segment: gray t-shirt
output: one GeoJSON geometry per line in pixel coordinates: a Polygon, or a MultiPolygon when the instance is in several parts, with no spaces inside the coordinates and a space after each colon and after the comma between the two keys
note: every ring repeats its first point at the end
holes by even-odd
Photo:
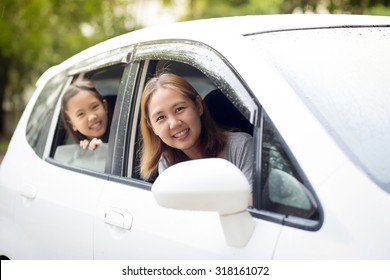
{"type": "MultiPolygon", "coordinates": [[[[232,163],[240,169],[244,174],[248,180],[252,189],[253,158],[254,154],[253,137],[247,133],[241,132],[227,132],[227,138],[226,145],[224,149],[224,158],[232,163]]],[[[166,160],[162,158],[159,164],[159,173],[161,174],[168,166],[166,160]]]]}
{"type": "Polygon", "coordinates": [[[228,132],[227,142],[224,151],[224,158],[231,162],[241,170],[244,174],[248,180],[252,187],[253,160],[254,152],[253,141],[253,137],[247,133],[241,132],[228,132]]]}

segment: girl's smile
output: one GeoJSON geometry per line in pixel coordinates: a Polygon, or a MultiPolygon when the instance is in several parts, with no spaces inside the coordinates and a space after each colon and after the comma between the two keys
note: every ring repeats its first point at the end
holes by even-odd
{"type": "Polygon", "coordinates": [[[106,131],[107,127],[107,116],[106,105],[105,101],[101,102],[95,95],[88,91],[80,91],[77,95],[73,96],[68,102],[67,108],[67,112],[74,131],[78,131],[90,139],[95,138],[99,138],[103,136],[106,131]]]}

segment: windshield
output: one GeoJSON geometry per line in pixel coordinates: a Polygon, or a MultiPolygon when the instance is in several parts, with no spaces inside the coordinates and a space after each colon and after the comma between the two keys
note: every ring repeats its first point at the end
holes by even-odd
{"type": "Polygon", "coordinates": [[[353,160],[365,170],[372,179],[388,192],[390,191],[390,27],[363,28],[343,28],[300,30],[278,32],[253,35],[249,37],[256,45],[262,56],[269,58],[295,91],[353,160]]]}

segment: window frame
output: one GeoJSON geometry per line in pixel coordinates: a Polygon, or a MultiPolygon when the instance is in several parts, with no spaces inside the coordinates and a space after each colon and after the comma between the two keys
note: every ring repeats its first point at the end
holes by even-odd
{"type": "MultiPolygon", "coordinates": [[[[133,166],[135,163],[135,150],[131,148],[137,139],[134,131],[138,130],[138,121],[140,101],[143,88],[150,74],[150,61],[172,61],[187,64],[197,69],[210,79],[217,87],[222,88],[227,92],[228,98],[234,100],[238,108],[245,117],[255,126],[257,118],[258,105],[254,102],[253,95],[229,62],[223,56],[213,49],[206,45],[196,41],[180,40],[164,40],[138,44],[132,57],[130,63],[139,67],[132,74],[136,73],[136,80],[133,85],[127,89],[127,100],[123,103],[130,104],[131,110],[127,112],[132,116],[126,119],[130,121],[126,127],[124,122],[120,125],[127,135],[125,148],[121,150],[120,155],[121,159],[131,160],[133,166]],[[218,70],[211,66],[217,62],[219,66],[218,70]]],[[[128,173],[126,161],[116,166],[115,181],[131,184],[132,186],[150,190],[152,184],[133,177],[126,177],[128,173]],[[122,170],[119,171],[120,165],[122,165],[122,170]]],[[[121,116],[122,120],[127,117],[121,116]]],[[[133,176],[133,168],[131,176],[133,176]]]]}
{"type": "Polygon", "coordinates": [[[50,131],[50,137],[48,137],[43,158],[48,162],[62,168],[102,178],[108,180],[109,176],[113,169],[111,165],[114,161],[112,157],[116,144],[115,144],[117,136],[116,133],[117,129],[117,125],[114,120],[118,119],[120,115],[124,93],[123,84],[127,82],[128,78],[126,74],[126,70],[129,66],[129,59],[133,51],[134,46],[130,46],[128,47],[120,48],[109,51],[82,61],[72,66],[66,70],[64,72],[67,77],[67,81],[62,89],[56,105],[52,119],[50,131]],[[114,112],[112,114],[111,129],[108,144],[108,157],[106,163],[105,171],[101,172],[65,164],[54,159],[51,155],[58,143],[55,143],[55,135],[60,121],[60,116],[61,98],[72,81],[76,76],[97,71],[101,69],[106,69],[116,65],[124,65],[124,70],[121,79],[114,112]]]}
{"type": "Polygon", "coordinates": [[[259,114],[260,122],[260,126],[255,129],[254,137],[255,147],[255,157],[257,157],[254,173],[255,174],[254,181],[257,187],[254,187],[254,197],[259,198],[254,200],[254,207],[250,210],[253,216],[280,224],[311,231],[315,231],[322,227],[324,219],[324,213],[319,200],[313,188],[289,148],[287,144],[279,133],[277,127],[273,124],[272,119],[268,116],[263,107],[259,114]],[[280,213],[266,209],[263,204],[264,198],[262,197],[265,186],[265,182],[262,182],[263,161],[264,157],[263,143],[265,135],[265,118],[267,118],[269,123],[275,131],[276,137],[280,145],[290,164],[292,165],[294,173],[299,177],[295,178],[302,183],[305,188],[310,194],[311,198],[315,201],[317,208],[317,219],[312,219],[295,216],[290,214],[280,213]]]}

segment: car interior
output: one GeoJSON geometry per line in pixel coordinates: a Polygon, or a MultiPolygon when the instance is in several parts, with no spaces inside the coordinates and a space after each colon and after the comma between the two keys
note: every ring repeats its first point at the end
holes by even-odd
{"type": "Polygon", "coordinates": [[[197,91],[203,99],[208,109],[212,116],[218,124],[227,129],[241,131],[253,135],[253,126],[238,109],[234,106],[232,101],[224,93],[224,92],[214,85],[212,81],[204,74],[199,70],[187,64],[174,61],[162,61],[157,62],[154,73],[158,73],[165,70],[178,75],[186,79],[197,91]]]}
{"type": "MultiPolygon", "coordinates": [[[[184,63],[174,61],[158,60],[154,60],[149,62],[148,71],[148,77],[152,77],[163,71],[168,71],[181,76],[187,80],[198,92],[202,97],[209,111],[218,124],[222,127],[232,131],[242,131],[253,135],[253,126],[233,104],[223,92],[215,86],[209,78],[199,70],[194,67],[184,63]]],[[[104,172],[105,168],[105,162],[107,155],[107,143],[102,144],[104,148],[95,151],[83,150],[69,136],[60,120],[57,127],[51,152],[51,155],[56,161],[67,164],[100,172],[104,172]]],[[[93,82],[98,91],[108,103],[108,108],[109,120],[111,120],[114,110],[117,96],[125,65],[116,65],[110,67],[89,72],[84,73],[84,78],[89,79],[93,82]]],[[[136,140],[134,146],[133,163],[128,171],[128,176],[136,179],[141,179],[138,172],[139,156],[136,151],[138,151],[141,143],[141,137],[138,129],[136,136],[136,140]]],[[[79,78],[76,75],[74,79],[79,78]]]]}

